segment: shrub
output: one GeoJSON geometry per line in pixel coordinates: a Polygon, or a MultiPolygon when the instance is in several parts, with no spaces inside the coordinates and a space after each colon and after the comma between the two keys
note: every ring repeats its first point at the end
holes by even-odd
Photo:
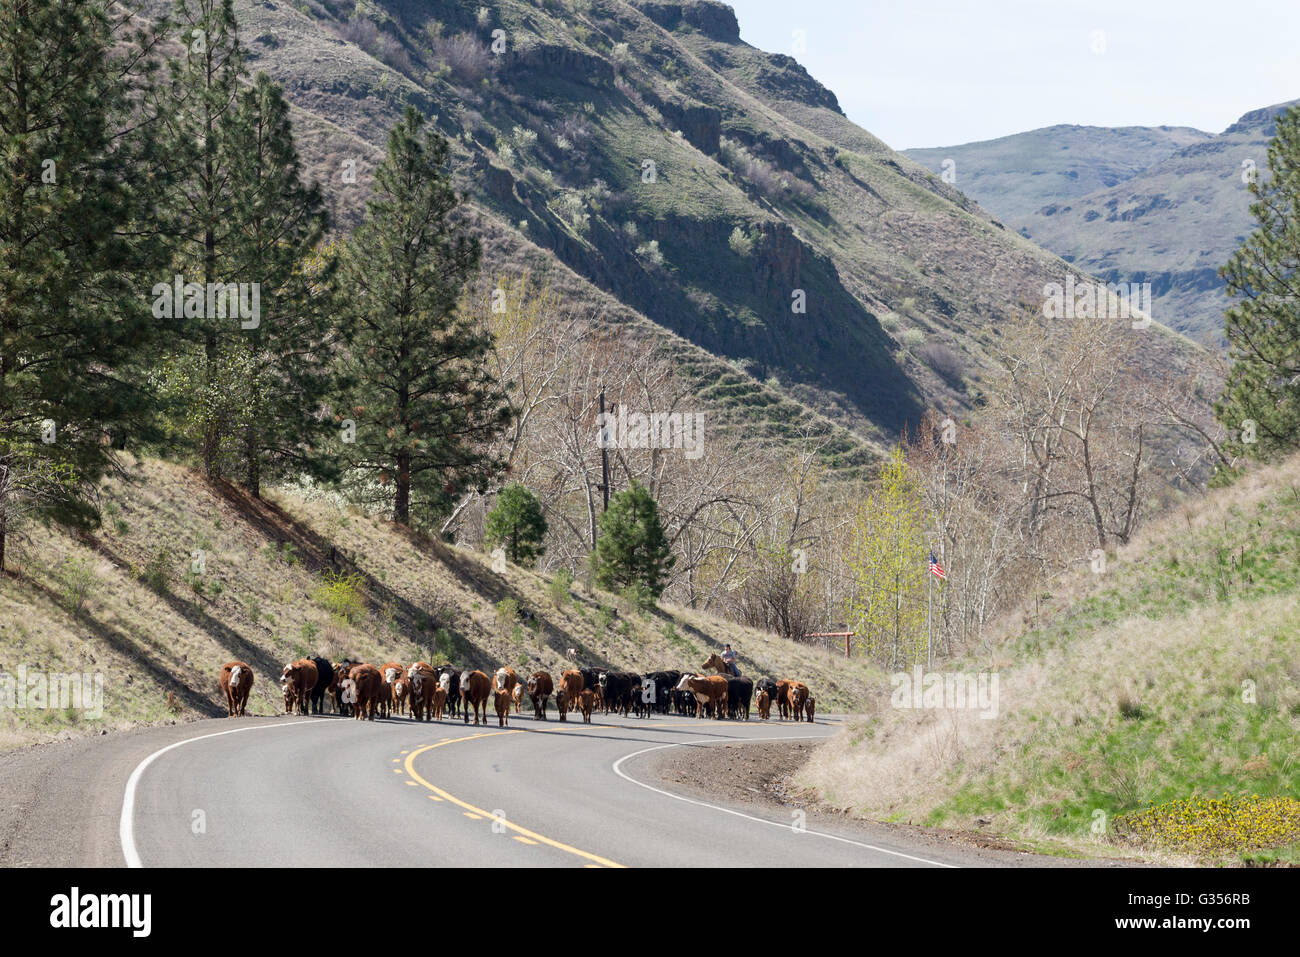
{"type": "Polygon", "coordinates": [[[656,267],[661,267],[664,262],[664,258],[659,249],[659,244],[657,240],[652,240],[641,245],[636,248],[636,255],[647,262],[656,267]]]}
{"type": "Polygon", "coordinates": [[[925,339],[924,333],[920,330],[915,328],[908,328],[903,331],[900,338],[904,346],[913,347],[920,345],[925,339]]]}
{"type": "Polygon", "coordinates": [[[728,243],[733,252],[742,257],[748,257],[753,253],[754,241],[740,226],[736,226],[730,235],[728,243]]]}
{"type": "Polygon", "coordinates": [[[941,343],[930,343],[925,345],[917,351],[917,357],[951,385],[961,385],[964,371],[964,364],[959,354],[948,346],[941,343]]]}
{"type": "Polygon", "coordinates": [[[492,67],[492,55],[489,49],[470,34],[459,34],[449,38],[437,38],[433,43],[435,52],[456,78],[467,83],[474,83],[486,78],[492,67]]]}
{"type": "Polygon", "coordinates": [[[560,568],[546,587],[547,592],[553,604],[558,610],[567,606],[571,599],[570,588],[573,582],[573,574],[566,568],[560,568]]]}
{"type": "Polygon", "coordinates": [[[502,634],[510,634],[512,629],[516,627],[519,613],[518,604],[513,598],[505,598],[498,602],[495,607],[497,625],[502,634]]]}
{"type": "Polygon", "coordinates": [[[330,571],[325,573],[323,582],[314,590],[313,597],[317,604],[336,618],[349,624],[356,624],[365,613],[365,603],[362,592],[362,577],[356,573],[350,574],[330,571]]]}
{"type": "Polygon", "coordinates": [[[80,615],[86,602],[93,593],[99,582],[89,559],[82,557],[65,559],[58,568],[57,576],[62,596],[68,608],[74,616],[80,615]]]}
{"type": "Polygon", "coordinates": [[[169,589],[171,581],[171,558],[169,550],[163,546],[155,554],[146,564],[138,576],[152,590],[161,593],[169,589]]]}

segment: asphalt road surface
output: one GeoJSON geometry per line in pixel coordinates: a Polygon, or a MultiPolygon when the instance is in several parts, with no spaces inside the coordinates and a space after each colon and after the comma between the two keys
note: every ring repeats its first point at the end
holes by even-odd
{"type": "Polygon", "coordinates": [[[785,808],[729,806],[674,792],[653,773],[661,749],[750,741],[818,738],[834,733],[839,722],[833,717],[814,724],[771,721],[725,722],[662,715],[649,719],[598,717],[592,723],[537,721],[528,714],[510,717],[510,728],[467,726],[458,720],[418,724],[405,718],[365,723],[336,717],[212,720],[128,734],[104,736],[1,757],[5,813],[0,819],[0,865],[206,866],[477,866],[612,867],[769,866],[773,860],[808,866],[944,867],[998,863],[977,851],[880,829],[879,836],[850,825],[803,824],[785,808]]]}

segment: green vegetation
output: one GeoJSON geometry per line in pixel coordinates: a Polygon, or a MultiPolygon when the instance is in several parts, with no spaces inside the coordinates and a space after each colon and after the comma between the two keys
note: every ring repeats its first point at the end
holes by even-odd
{"type": "Polygon", "coordinates": [[[631,588],[638,607],[652,605],[662,592],[666,582],[666,575],[676,561],[668,545],[659,517],[657,504],[642,485],[634,482],[631,487],[612,496],[608,510],[602,514],[599,525],[600,532],[593,558],[594,579],[598,587],[618,592],[631,588]]]}
{"type": "Polygon", "coordinates": [[[548,529],[539,498],[522,484],[510,483],[498,494],[496,504],[487,514],[485,522],[485,542],[503,545],[507,559],[514,564],[531,567],[544,551],[544,541],[548,529]]]}

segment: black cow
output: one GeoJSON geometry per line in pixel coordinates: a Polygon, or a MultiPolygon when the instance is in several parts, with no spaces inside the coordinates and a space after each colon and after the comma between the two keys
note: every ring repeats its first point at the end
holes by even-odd
{"type": "Polygon", "coordinates": [[[741,677],[727,677],[728,690],[727,717],[739,719],[743,713],[744,720],[750,720],[750,709],[754,685],[752,679],[741,677]]]}
{"type": "Polygon", "coordinates": [[[598,681],[606,713],[613,711],[626,716],[632,705],[631,690],[636,676],[622,672],[606,671],[599,674],[598,681]]]}
{"type": "Polygon", "coordinates": [[[334,682],[334,670],[330,662],[321,657],[313,657],[309,659],[315,664],[318,676],[316,683],[310,693],[310,710],[312,714],[323,714],[323,702],[329,687],[334,682]]]}
{"type": "Polygon", "coordinates": [[[753,691],[754,695],[754,700],[757,701],[758,695],[765,690],[768,693],[771,706],[775,709],[777,706],[777,682],[770,678],[761,678],[756,681],[753,691]]]}
{"type": "Polygon", "coordinates": [[[460,690],[460,669],[450,665],[443,665],[435,668],[439,682],[444,674],[450,675],[447,698],[445,706],[448,715],[453,718],[458,715],[461,701],[460,690]]]}

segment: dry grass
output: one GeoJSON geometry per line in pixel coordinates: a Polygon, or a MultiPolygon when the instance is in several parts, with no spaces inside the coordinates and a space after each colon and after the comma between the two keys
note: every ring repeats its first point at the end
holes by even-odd
{"type": "Polygon", "coordinates": [[[257,673],[249,713],[274,714],[282,708],[277,681],[282,663],[305,654],[362,660],[449,660],[461,666],[558,670],[568,666],[567,648],[584,664],[639,670],[696,667],[725,641],[737,648],[745,674],[798,677],[811,685],[825,711],[858,710],[881,677],[867,666],[685,609],[664,606],[641,616],[618,613],[616,597],[574,584],[564,608],[556,608],[545,577],[511,566],[503,576],[492,573],[487,556],[437,543],[321,496],[286,489],[269,491],[264,502],[253,502],[234,489],[212,487],[182,466],[149,459],[139,464],[138,481],[105,483],[111,513],[98,535],[79,541],[60,531],[36,529],[16,564],[17,576],[0,579],[0,672],[101,673],[104,677],[104,715],[97,721],[71,710],[5,709],[0,713],[0,748],[66,736],[223,714],[216,672],[228,659],[245,659],[257,673]],[[330,614],[321,589],[332,577],[351,578],[360,602],[357,615],[330,614]],[[64,569],[69,558],[92,572],[89,587],[69,595],[64,569]],[[534,617],[513,627],[497,622],[497,603],[509,599],[534,617]],[[203,573],[190,571],[197,550],[203,551],[203,573]],[[167,709],[169,692],[180,702],[179,714],[167,709]],[[145,581],[149,568],[162,571],[153,584],[145,581]]]}
{"type": "Polygon", "coordinates": [[[816,754],[799,779],[830,803],[870,817],[963,827],[985,826],[1022,839],[1053,841],[1077,853],[1114,852],[1107,823],[1118,815],[1181,798],[1229,793],[1288,796],[1300,792],[1295,743],[1300,732],[1300,597],[1296,585],[1300,570],[1300,456],[1278,466],[1255,470],[1234,487],[1213,492],[1193,509],[1181,510],[1154,524],[1135,543],[1119,551],[1104,577],[1082,572],[1055,590],[1048,613],[1029,631],[1009,625],[988,657],[945,665],[944,671],[994,671],[999,677],[998,717],[985,721],[973,710],[928,710],[882,707],[871,717],[856,722],[816,754]],[[1224,568],[1222,585],[1206,580],[1224,568]]]}

